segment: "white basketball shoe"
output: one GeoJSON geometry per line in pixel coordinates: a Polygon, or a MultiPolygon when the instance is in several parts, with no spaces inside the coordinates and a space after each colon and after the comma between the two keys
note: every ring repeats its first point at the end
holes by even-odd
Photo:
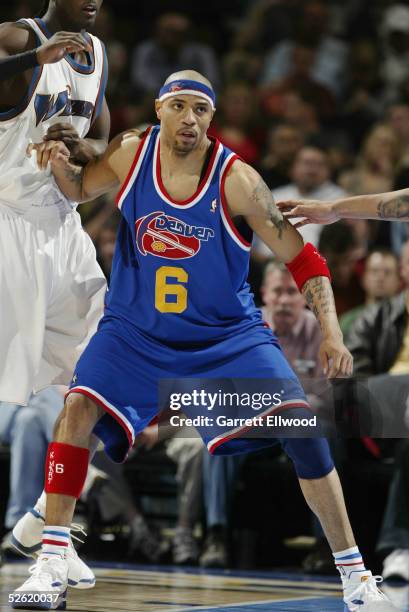
{"type": "MultiPolygon", "coordinates": [[[[13,530],[11,537],[11,543],[16,550],[23,555],[37,559],[41,552],[42,542],[42,533],[44,525],[44,517],[34,508],[29,511],[18,521],[13,530]]],[[[66,560],[68,567],[68,585],[77,589],[89,589],[95,586],[95,576],[91,569],[80,559],[70,537],[70,543],[66,553],[66,560]]],[[[72,531],[80,532],[85,535],[83,530],[80,525],[72,524],[71,527],[72,531]]],[[[72,538],[82,541],[73,534],[72,538]]]]}
{"type": "Polygon", "coordinates": [[[37,560],[35,565],[29,568],[30,576],[25,582],[12,593],[11,598],[11,604],[13,609],[25,609],[30,610],[34,609],[45,610],[66,610],[66,602],[68,579],[68,564],[67,560],[62,558],[58,555],[53,556],[40,555],[37,560]]]}
{"type": "Polygon", "coordinates": [[[373,576],[369,570],[362,572],[352,572],[349,578],[342,577],[344,592],[344,612],[399,612],[397,608],[392,604],[386,595],[379,590],[377,585],[384,580],[379,576],[373,576]]]}

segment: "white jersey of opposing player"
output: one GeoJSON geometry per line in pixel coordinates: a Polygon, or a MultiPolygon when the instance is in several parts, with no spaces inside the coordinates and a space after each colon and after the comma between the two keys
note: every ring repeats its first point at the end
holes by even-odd
{"type": "MultiPolygon", "coordinates": [[[[17,107],[9,111],[0,113],[0,205],[7,205],[16,212],[23,213],[33,207],[45,207],[68,201],[58,188],[51,174],[51,170],[40,171],[37,166],[35,153],[29,158],[26,154],[27,144],[41,142],[49,127],[56,122],[66,122],[74,126],[81,138],[85,137],[101,108],[106,84],[107,65],[104,47],[100,40],[92,35],[88,34],[93,48],[92,62],[90,66],[84,66],[77,63],[68,55],[55,64],[46,64],[35,68],[27,94],[17,107]]],[[[33,29],[40,45],[52,36],[41,19],[25,19],[21,21],[33,29]]]]}

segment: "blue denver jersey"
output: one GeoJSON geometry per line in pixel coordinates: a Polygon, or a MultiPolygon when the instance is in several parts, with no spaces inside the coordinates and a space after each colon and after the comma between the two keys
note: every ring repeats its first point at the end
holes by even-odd
{"type": "Polygon", "coordinates": [[[185,201],[177,202],[168,194],[161,178],[159,125],[148,129],[142,138],[131,169],[117,200],[122,216],[112,269],[110,290],[107,296],[105,317],[118,317],[126,324],[162,343],[174,346],[184,346],[218,341],[264,325],[260,313],[256,307],[247,281],[251,236],[242,237],[229,216],[224,194],[224,184],[227,173],[237,156],[216,140],[206,173],[194,195],[185,201]]]}

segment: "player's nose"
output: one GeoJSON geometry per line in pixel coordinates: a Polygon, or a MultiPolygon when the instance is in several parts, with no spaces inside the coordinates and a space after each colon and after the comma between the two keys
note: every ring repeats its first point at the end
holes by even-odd
{"type": "Polygon", "coordinates": [[[186,111],[186,112],[183,117],[183,121],[185,124],[194,125],[196,122],[196,118],[193,109],[189,108],[186,111]]]}

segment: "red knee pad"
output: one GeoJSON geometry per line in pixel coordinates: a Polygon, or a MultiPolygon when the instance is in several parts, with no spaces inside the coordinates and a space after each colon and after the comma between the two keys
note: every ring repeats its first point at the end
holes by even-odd
{"type": "Polygon", "coordinates": [[[45,468],[45,493],[60,494],[79,498],[86,478],[90,452],[88,449],[78,447],[63,443],[55,442],[49,443],[45,468]]]}

